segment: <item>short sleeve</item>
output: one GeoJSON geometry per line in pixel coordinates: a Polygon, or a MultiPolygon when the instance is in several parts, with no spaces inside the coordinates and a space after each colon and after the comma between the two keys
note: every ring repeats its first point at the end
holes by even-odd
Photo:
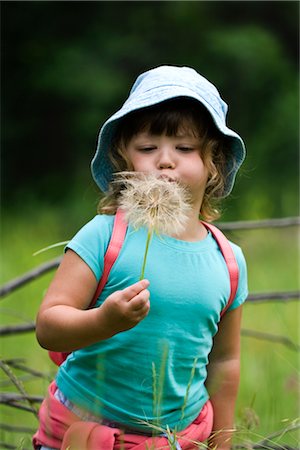
{"type": "Polygon", "coordinates": [[[248,296],[248,289],[247,272],[247,268],[246,261],[241,248],[236,245],[231,243],[233,248],[236,259],[239,269],[239,279],[237,292],[234,300],[228,310],[229,311],[234,309],[238,307],[243,304],[248,296]]]}
{"type": "Polygon", "coordinates": [[[90,268],[93,272],[98,282],[102,276],[103,268],[103,262],[105,253],[107,249],[110,238],[112,232],[114,216],[100,215],[96,215],[92,220],[82,227],[67,245],[65,251],[69,249],[73,250],[90,268]]]}

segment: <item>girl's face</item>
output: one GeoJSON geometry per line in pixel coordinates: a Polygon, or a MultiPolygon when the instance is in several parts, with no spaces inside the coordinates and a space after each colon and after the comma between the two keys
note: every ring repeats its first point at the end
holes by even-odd
{"type": "Polygon", "coordinates": [[[129,141],[126,147],[126,153],[133,166],[134,171],[149,173],[154,173],[159,176],[163,176],[175,181],[179,181],[188,187],[191,192],[194,206],[200,210],[208,177],[208,171],[203,162],[201,155],[200,141],[196,136],[185,131],[175,136],[168,136],[164,134],[158,135],[154,135],[147,131],[142,131],[133,136],[129,141]]]}

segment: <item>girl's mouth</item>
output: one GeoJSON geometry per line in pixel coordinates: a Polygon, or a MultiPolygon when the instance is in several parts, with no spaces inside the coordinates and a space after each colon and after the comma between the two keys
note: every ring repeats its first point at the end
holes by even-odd
{"type": "Polygon", "coordinates": [[[162,174],[158,176],[159,179],[163,179],[168,181],[171,182],[176,182],[177,180],[165,174],[162,174]]]}

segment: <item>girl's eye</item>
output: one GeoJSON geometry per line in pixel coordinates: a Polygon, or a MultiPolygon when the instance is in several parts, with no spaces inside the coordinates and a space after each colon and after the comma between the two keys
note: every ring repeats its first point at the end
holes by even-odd
{"type": "Polygon", "coordinates": [[[182,152],[186,153],[194,151],[194,148],[192,147],[184,146],[180,146],[176,148],[178,149],[178,150],[182,152]]]}
{"type": "Polygon", "coordinates": [[[146,147],[142,147],[138,148],[138,151],[144,153],[148,153],[154,150],[155,150],[156,147],[152,146],[148,146],[146,147]]]}

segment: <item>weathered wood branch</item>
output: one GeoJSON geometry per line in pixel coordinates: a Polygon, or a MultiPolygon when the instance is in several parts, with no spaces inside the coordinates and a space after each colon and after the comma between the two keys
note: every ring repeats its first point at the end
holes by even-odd
{"type": "Polygon", "coordinates": [[[3,449],[16,450],[16,446],[9,444],[8,444],[4,442],[0,441],[0,448],[3,449]]]}
{"type": "Polygon", "coordinates": [[[290,217],[286,218],[269,219],[261,220],[240,221],[228,222],[220,222],[216,224],[218,227],[224,231],[239,230],[261,229],[264,228],[278,228],[296,226],[300,225],[300,217],[290,217]]]}
{"type": "Polygon", "coordinates": [[[26,284],[31,281],[52,270],[60,264],[62,257],[58,257],[39,266],[33,269],[19,277],[16,278],[10,281],[1,287],[0,288],[0,297],[3,297],[26,284]]]}
{"type": "Polygon", "coordinates": [[[242,444],[236,445],[231,449],[236,450],[299,450],[299,447],[293,447],[289,445],[285,444],[257,444],[245,443],[247,444],[242,444]]]}
{"type": "Polygon", "coordinates": [[[299,420],[296,420],[295,422],[285,428],[275,432],[264,438],[260,441],[256,443],[250,444],[250,448],[247,444],[241,444],[233,447],[233,450],[243,449],[248,450],[248,449],[253,450],[299,450],[299,447],[295,447],[285,444],[274,443],[274,439],[280,436],[284,436],[285,434],[299,430],[300,428],[299,420]]]}
{"type": "Polygon", "coordinates": [[[0,404],[22,410],[28,412],[33,413],[37,417],[37,411],[33,404],[37,404],[36,403],[40,404],[43,400],[43,396],[38,396],[26,395],[14,393],[0,393],[0,404]]]}
{"type": "Polygon", "coordinates": [[[272,342],[277,343],[284,345],[292,350],[299,351],[300,351],[300,345],[299,345],[295,343],[289,338],[285,336],[272,334],[248,329],[242,329],[241,331],[241,335],[245,337],[249,337],[272,342]]]}
{"type": "Polygon", "coordinates": [[[29,332],[31,332],[35,330],[35,323],[31,322],[32,323],[26,323],[17,325],[5,326],[0,328],[0,336],[4,336],[18,334],[29,332]]]}
{"type": "Polygon", "coordinates": [[[276,292],[256,293],[250,293],[247,299],[247,302],[252,302],[273,301],[282,301],[299,300],[300,298],[300,291],[284,291],[280,292],[276,292]]]}
{"type": "MultiPolygon", "coordinates": [[[[36,417],[38,416],[38,412],[35,407],[30,395],[28,395],[23,385],[20,380],[16,377],[9,366],[2,360],[0,360],[0,366],[3,371],[15,386],[20,393],[21,394],[17,394],[22,397],[28,404],[28,406],[21,405],[19,406],[21,409],[25,409],[32,412],[36,417]]],[[[1,394],[1,398],[2,396],[7,394],[1,394]]],[[[13,402],[12,400],[11,406],[13,406],[13,402]]]]}
{"type": "Polygon", "coordinates": [[[4,423],[0,423],[0,430],[11,432],[23,433],[34,434],[36,430],[36,429],[31,428],[24,426],[14,426],[4,423]]]}
{"type": "Polygon", "coordinates": [[[43,397],[41,396],[27,395],[16,393],[10,393],[6,392],[4,393],[0,393],[0,403],[5,404],[17,403],[30,400],[31,403],[41,403],[43,399],[43,397]]]}
{"type": "Polygon", "coordinates": [[[42,378],[47,378],[51,379],[51,378],[50,374],[49,376],[45,375],[45,373],[32,369],[25,365],[25,359],[21,358],[15,358],[17,359],[13,359],[3,360],[3,363],[11,367],[25,372],[35,377],[42,378]]]}
{"type": "MultiPolygon", "coordinates": [[[[265,438],[264,438],[256,445],[267,446],[274,445],[272,441],[276,438],[280,436],[282,436],[288,433],[296,431],[300,429],[299,419],[295,421],[297,423],[293,423],[285,428],[275,432],[265,438]]],[[[283,447],[286,448],[290,449],[292,448],[287,446],[283,447]]]]}

